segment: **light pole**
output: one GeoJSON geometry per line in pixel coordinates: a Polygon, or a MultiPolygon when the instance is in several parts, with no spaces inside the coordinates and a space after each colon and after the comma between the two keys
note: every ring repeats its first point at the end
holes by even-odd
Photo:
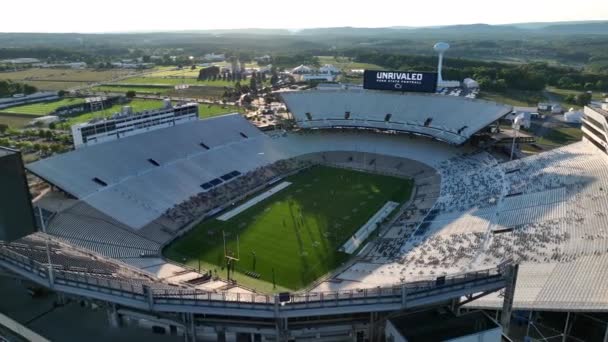
{"type": "Polygon", "coordinates": [[[54,277],[52,264],[51,257],[49,242],[49,237],[45,234],[47,234],[46,229],[46,224],[45,224],[43,215],[41,207],[38,207],[38,211],[40,219],[41,227],[42,231],[45,235],[45,246],[47,258],[48,267],[49,283],[50,287],[53,288],[54,281],[54,277]]]}
{"type": "Polygon", "coordinates": [[[513,122],[512,127],[514,131],[510,156],[510,160],[513,160],[514,151],[516,139],[517,139],[521,124],[521,121],[523,118],[521,114],[515,117],[513,122]]]}

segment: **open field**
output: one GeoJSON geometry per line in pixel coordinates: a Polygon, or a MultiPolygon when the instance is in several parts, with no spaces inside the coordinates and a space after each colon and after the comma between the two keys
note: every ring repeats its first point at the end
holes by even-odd
{"type": "Polygon", "coordinates": [[[117,104],[103,110],[84,114],[77,116],[69,118],[64,124],[64,126],[68,127],[75,124],[80,123],[86,122],[94,118],[103,118],[108,117],[118,112],[120,112],[123,106],[127,105],[131,106],[134,112],[142,111],[152,109],[157,109],[162,107],[162,101],[158,100],[150,100],[134,99],[127,104],[117,104]]]}
{"type": "Polygon", "coordinates": [[[199,81],[195,78],[181,78],[183,77],[175,78],[153,77],[133,77],[120,81],[120,83],[115,83],[118,85],[130,84],[143,85],[167,85],[172,86],[176,85],[185,84],[203,86],[214,86],[218,87],[229,86],[233,86],[235,82],[218,80],[214,81],[199,81]]]}
{"type": "Polygon", "coordinates": [[[180,97],[207,98],[221,98],[224,92],[224,86],[198,86],[185,89],[175,90],[173,86],[169,85],[155,86],[129,85],[125,83],[120,85],[104,85],[91,88],[90,90],[96,92],[121,93],[125,93],[130,90],[132,90],[139,94],[145,94],[162,95],[180,97]]]}
{"type": "Polygon", "coordinates": [[[38,116],[43,116],[48,114],[54,111],[60,107],[84,103],[84,99],[80,98],[66,98],[55,101],[47,102],[43,102],[12,107],[0,109],[0,113],[13,114],[29,115],[38,116]]]}
{"type": "Polygon", "coordinates": [[[510,105],[515,106],[536,107],[539,102],[548,101],[545,97],[541,92],[529,91],[508,90],[503,92],[497,92],[487,91],[481,90],[479,98],[487,100],[510,105]]]}
{"type": "Polygon", "coordinates": [[[194,71],[189,68],[185,68],[179,71],[176,67],[166,67],[168,68],[144,75],[143,77],[152,77],[150,78],[159,77],[182,77],[197,78],[199,74],[200,68],[197,67],[194,71]]]}
{"type": "Polygon", "coordinates": [[[90,82],[72,81],[28,81],[20,80],[16,82],[22,82],[30,85],[35,87],[39,90],[44,91],[50,91],[69,90],[76,87],[84,87],[91,83],[90,82]]]}
{"type": "Polygon", "coordinates": [[[97,86],[88,90],[98,92],[125,93],[130,90],[143,94],[165,94],[170,91],[175,89],[172,86],[154,87],[123,85],[105,85],[101,86],[97,86]]]}
{"type": "Polygon", "coordinates": [[[373,69],[380,70],[384,69],[384,68],[375,64],[354,62],[350,57],[344,57],[324,56],[315,56],[318,58],[321,65],[327,64],[331,64],[340,69],[344,71],[349,71],[352,69],[373,69]]]}
{"type": "Polygon", "coordinates": [[[227,250],[240,258],[236,266],[237,271],[242,274],[247,271],[259,273],[260,279],[244,276],[236,277],[244,285],[261,290],[272,290],[273,277],[279,287],[293,290],[302,288],[346,261],[350,256],[338,251],[342,244],[388,201],[403,202],[409,198],[412,186],[410,180],[321,166],[317,166],[285,179],[292,183],[289,187],[257,204],[227,221],[212,219],[202,223],[167,247],[164,253],[169,258],[197,267],[199,260],[213,270],[225,272],[223,237],[225,232],[227,250]],[[237,235],[240,243],[237,251],[237,235]]]}
{"type": "MultiPolygon", "coordinates": [[[[566,89],[562,89],[554,87],[547,87],[547,93],[552,99],[556,100],[561,104],[563,108],[566,112],[569,108],[580,109],[583,107],[577,105],[565,102],[565,97],[569,95],[576,95],[584,92],[583,90],[579,91],[566,89]]],[[[598,101],[603,99],[604,97],[602,93],[596,91],[592,93],[592,100],[598,101]]]]}
{"type": "Polygon", "coordinates": [[[0,124],[5,124],[13,128],[21,128],[23,127],[33,119],[32,117],[18,116],[11,114],[4,114],[0,113],[0,124]]]}
{"type": "MultiPolygon", "coordinates": [[[[120,112],[123,106],[128,105],[132,107],[134,113],[142,111],[161,108],[162,106],[162,101],[157,100],[133,99],[129,104],[117,104],[101,111],[92,112],[69,118],[62,126],[66,129],[70,126],[79,123],[86,122],[94,118],[103,118],[108,117],[118,112],[120,112]]],[[[205,118],[230,113],[241,112],[244,110],[235,106],[219,105],[215,105],[199,104],[199,118],[205,118]]]]}
{"type": "Polygon", "coordinates": [[[211,117],[223,114],[238,112],[243,113],[245,110],[242,108],[234,106],[225,105],[199,104],[199,118],[204,118],[211,117]]]}
{"type": "MultiPolygon", "coordinates": [[[[539,102],[556,102],[561,104],[565,111],[572,107],[579,109],[582,107],[572,104],[566,103],[564,99],[567,95],[571,94],[576,95],[584,92],[583,90],[579,91],[573,90],[563,89],[552,87],[547,87],[545,91],[526,91],[512,90],[510,89],[503,92],[486,91],[482,89],[480,94],[480,98],[496,102],[503,103],[515,106],[529,106],[536,107],[539,102]]],[[[591,95],[593,100],[601,100],[603,97],[601,92],[595,92],[591,95]]]]}
{"type": "MultiPolygon", "coordinates": [[[[580,127],[563,124],[563,125],[556,126],[545,128],[545,131],[542,136],[536,138],[536,143],[539,145],[549,145],[555,147],[566,145],[575,142],[580,141],[582,137],[582,131],[580,127]]],[[[539,130],[538,124],[533,123],[531,127],[533,131],[539,130]]]]}
{"type": "Polygon", "coordinates": [[[139,72],[133,70],[117,69],[113,69],[100,71],[96,71],[91,69],[77,70],[79,69],[64,69],[42,68],[34,68],[15,72],[0,72],[0,79],[7,79],[23,81],[69,81],[94,82],[109,81],[113,79],[130,75],[135,75],[139,72]]]}

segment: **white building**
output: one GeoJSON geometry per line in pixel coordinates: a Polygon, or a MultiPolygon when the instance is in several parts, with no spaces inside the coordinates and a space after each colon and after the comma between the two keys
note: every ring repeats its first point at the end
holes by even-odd
{"type": "Polygon", "coordinates": [[[301,81],[311,81],[316,80],[332,82],[335,81],[336,77],[335,75],[329,74],[303,74],[299,76],[299,77],[301,81]]]}
{"type": "Polygon", "coordinates": [[[40,61],[39,59],[35,58],[16,58],[14,59],[8,59],[2,60],[0,61],[1,63],[14,64],[30,64],[39,63],[40,61]]]}
{"type": "Polygon", "coordinates": [[[89,146],[130,136],[195,120],[198,120],[198,106],[195,102],[176,106],[171,106],[170,100],[165,100],[164,108],[131,114],[131,107],[127,106],[123,107],[123,112],[110,118],[81,124],[73,125],[71,129],[75,148],[79,148],[89,146]]]}
{"type": "Polygon", "coordinates": [[[227,58],[225,58],[225,54],[221,54],[209,53],[210,54],[206,54],[203,56],[203,60],[208,61],[223,61],[227,58]]]}
{"type": "Polygon", "coordinates": [[[465,78],[463,81],[463,86],[467,88],[472,89],[479,88],[479,86],[478,82],[470,78],[465,78]]]}
{"type": "Polygon", "coordinates": [[[574,110],[574,108],[570,108],[569,112],[564,113],[564,121],[568,122],[569,123],[582,123],[583,117],[583,111],[579,110],[574,110]]]}
{"type": "Polygon", "coordinates": [[[512,112],[504,117],[504,119],[513,123],[518,117],[519,126],[524,128],[529,129],[531,125],[531,119],[540,115],[535,107],[524,107],[514,106],[512,112]]]}
{"type": "Polygon", "coordinates": [[[326,74],[340,74],[341,72],[341,70],[331,64],[326,64],[319,68],[319,73],[326,74]]]}
{"type": "Polygon", "coordinates": [[[310,74],[314,73],[315,70],[313,68],[303,65],[301,65],[291,70],[291,74],[310,74]]]}

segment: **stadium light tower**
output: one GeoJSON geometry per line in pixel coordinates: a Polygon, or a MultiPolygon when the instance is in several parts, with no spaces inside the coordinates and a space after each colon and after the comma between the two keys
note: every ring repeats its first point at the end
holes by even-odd
{"type": "Polygon", "coordinates": [[[438,83],[440,83],[443,81],[442,76],[442,64],[444,52],[448,50],[450,46],[448,43],[443,42],[439,42],[434,45],[433,49],[439,54],[438,65],[438,83]]]}

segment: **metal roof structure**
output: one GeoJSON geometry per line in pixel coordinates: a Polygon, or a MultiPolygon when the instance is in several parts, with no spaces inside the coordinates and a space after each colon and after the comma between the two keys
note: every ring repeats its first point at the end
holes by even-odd
{"type": "Polygon", "coordinates": [[[281,96],[300,127],[305,128],[327,128],[338,127],[363,128],[400,131],[424,135],[453,144],[462,144],[472,135],[512,111],[512,107],[487,101],[459,97],[417,93],[406,93],[357,89],[345,90],[317,90],[282,92],[281,96]]]}

